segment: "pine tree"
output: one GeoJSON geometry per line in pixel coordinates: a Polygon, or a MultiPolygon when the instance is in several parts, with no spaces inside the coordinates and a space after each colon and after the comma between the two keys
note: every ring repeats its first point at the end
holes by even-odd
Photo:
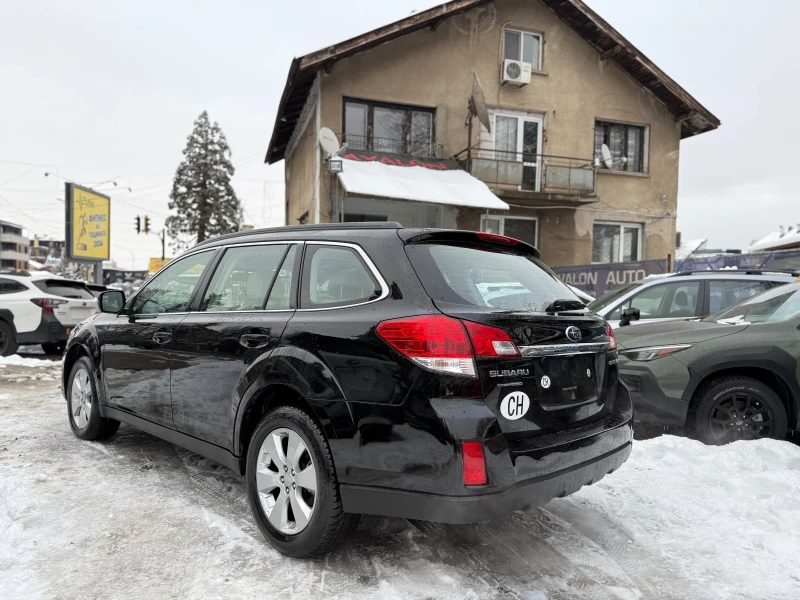
{"type": "Polygon", "coordinates": [[[226,139],[217,122],[210,123],[207,112],[203,111],[196,121],[183,151],[184,159],[177,168],[168,206],[177,213],[168,217],[166,223],[168,233],[176,246],[182,246],[191,238],[196,236],[196,241],[201,242],[210,237],[237,231],[241,221],[241,206],[230,181],[235,171],[230,159],[231,152],[226,139]]]}

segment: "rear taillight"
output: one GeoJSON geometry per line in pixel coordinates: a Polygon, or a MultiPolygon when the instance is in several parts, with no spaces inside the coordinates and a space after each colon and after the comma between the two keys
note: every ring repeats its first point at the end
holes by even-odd
{"type": "Polygon", "coordinates": [[[476,232],[476,236],[482,240],[505,245],[517,245],[521,242],[514,238],[502,235],[492,233],[482,232],[476,232]]]}
{"type": "Polygon", "coordinates": [[[469,486],[487,485],[487,475],[484,451],[482,443],[478,441],[463,442],[462,447],[462,468],[464,485],[469,486]]]}
{"type": "Polygon", "coordinates": [[[31,302],[42,308],[45,314],[51,314],[54,308],[56,308],[59,306],[68,302],[67,300],[62,300],[47,298],[32,298],[31,302]]]}
{"type": "Polygon", "coordinates": [[[380,323],[377,328],[378,335],[397,351],[421,365],[431,370],[474,377],[476,373],[472,350],[465,329],[459,320],[443,316],[421,316],[397,319],[380,323]]]}
{"type": "Polygon", "coordinates": [[[608,346],[609,351],[615,351],[617,348],[617,342],[612,328],[610,324],[606,324],[606,328],[607,334],[609,338],[609,348],[608,346]]]}
{"type": "Polygon", "coordinates": [[[380,323],[377,328],[377,334],[396,350],[426,368],[437,371],[474,377],[476,373],[474,357],[486,358],[519,357],[520,352],[507,333],[502,329],[440,315],[431,315],[396,319],[380,323]]]}
{"type": "Polygon", "coordinates": [[[481,357],[497,357],[514,356],[519,357],[520,353],[508,334],[504,330],[489,326],[469,321],[463,321],[474,347],[476,356],[481,357]]]}

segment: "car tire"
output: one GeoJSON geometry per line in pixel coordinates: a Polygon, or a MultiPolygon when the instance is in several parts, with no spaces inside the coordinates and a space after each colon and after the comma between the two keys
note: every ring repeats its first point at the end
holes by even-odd
{"type": "Polygon", "coordinates": [[[248,448],[246,470],[248,499],[257,525],[268,542],[280,552],[293,557],[302,558],[325,554],[338,545],[357,524],[360,515],[346,514],[343,510],[332,455],[323,431],[311,416],[301,409],[285,406],[267,413],[256,428],[248,448]],[[309,476],[309,466],[314,469],[314,481],[309,476]],[[316,488],[312,496],[310,488],[313,484],[316,488]],[[301,515],[299,519],[294,514],[295,509],[301,515]]]}
{"type": "Polygon", "coordinates": [[[732,441],[763,438],[784,439],[788,433],[788,420],[786,410],[781,400],[771,387],[756,379],[736,376],[719,378],[705,385],[699,390],[689,411],[687,426],[699,440],[711,445],[722,445],[732,441]]]}
{"type": "Polygon", "coordinates": [[[18,345],[16,341],[16,333],[14,327],[6,321],[0,320],[0,356],[9,356],[15,354],[18,348],[18,345]]]}
{"type": "Polygon", "coordinates": [[[42,348],[46,354],[59,355],[63,354],[65,347],[65,342],[61,342],[59,343],[45,343],[41,344],[42,348]]]}
{"type": "Polygon", "coordinates": [[[66,391],[69,423],[75,436],[83,440],[102,440],[111,437],[119,429],[120,422],[113,419],[104,418],[100,415],[98,398],[93,374],[93,368],[89,359],[84,356],[75,363],[70,373],[68,385],[66,391]]]}

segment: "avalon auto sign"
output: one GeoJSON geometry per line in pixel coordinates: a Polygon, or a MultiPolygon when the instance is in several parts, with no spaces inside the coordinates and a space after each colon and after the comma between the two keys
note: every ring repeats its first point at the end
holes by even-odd
{"type": "Polygon", "coordinates": [[[609,291],[627,284],[639,282],[650,275],[667,273],[667,260],[652,260],[627,263],[588,265],[569,267],[561,267],[553,269],[563,282],[578,288],[594,297],[599,297],[609,291]]]}

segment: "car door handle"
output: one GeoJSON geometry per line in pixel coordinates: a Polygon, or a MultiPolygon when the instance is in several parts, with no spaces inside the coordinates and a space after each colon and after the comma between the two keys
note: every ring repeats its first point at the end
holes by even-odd
{"type": "Polygon", "coordinates": [[[246,334],[242,334],[239,339],[239,343],[244,347],[250,349],[263,348],[269,344],[271,337],[268,333],[248,333],[246,334]]]}
{"type": "Polygon", "coordinates": [[[154,332],[152,338],[155,342],[159,344],[163,344],[167,343],[172,339],[172,335],[171,331],[167,330],[159,330],[154,332]]]}

